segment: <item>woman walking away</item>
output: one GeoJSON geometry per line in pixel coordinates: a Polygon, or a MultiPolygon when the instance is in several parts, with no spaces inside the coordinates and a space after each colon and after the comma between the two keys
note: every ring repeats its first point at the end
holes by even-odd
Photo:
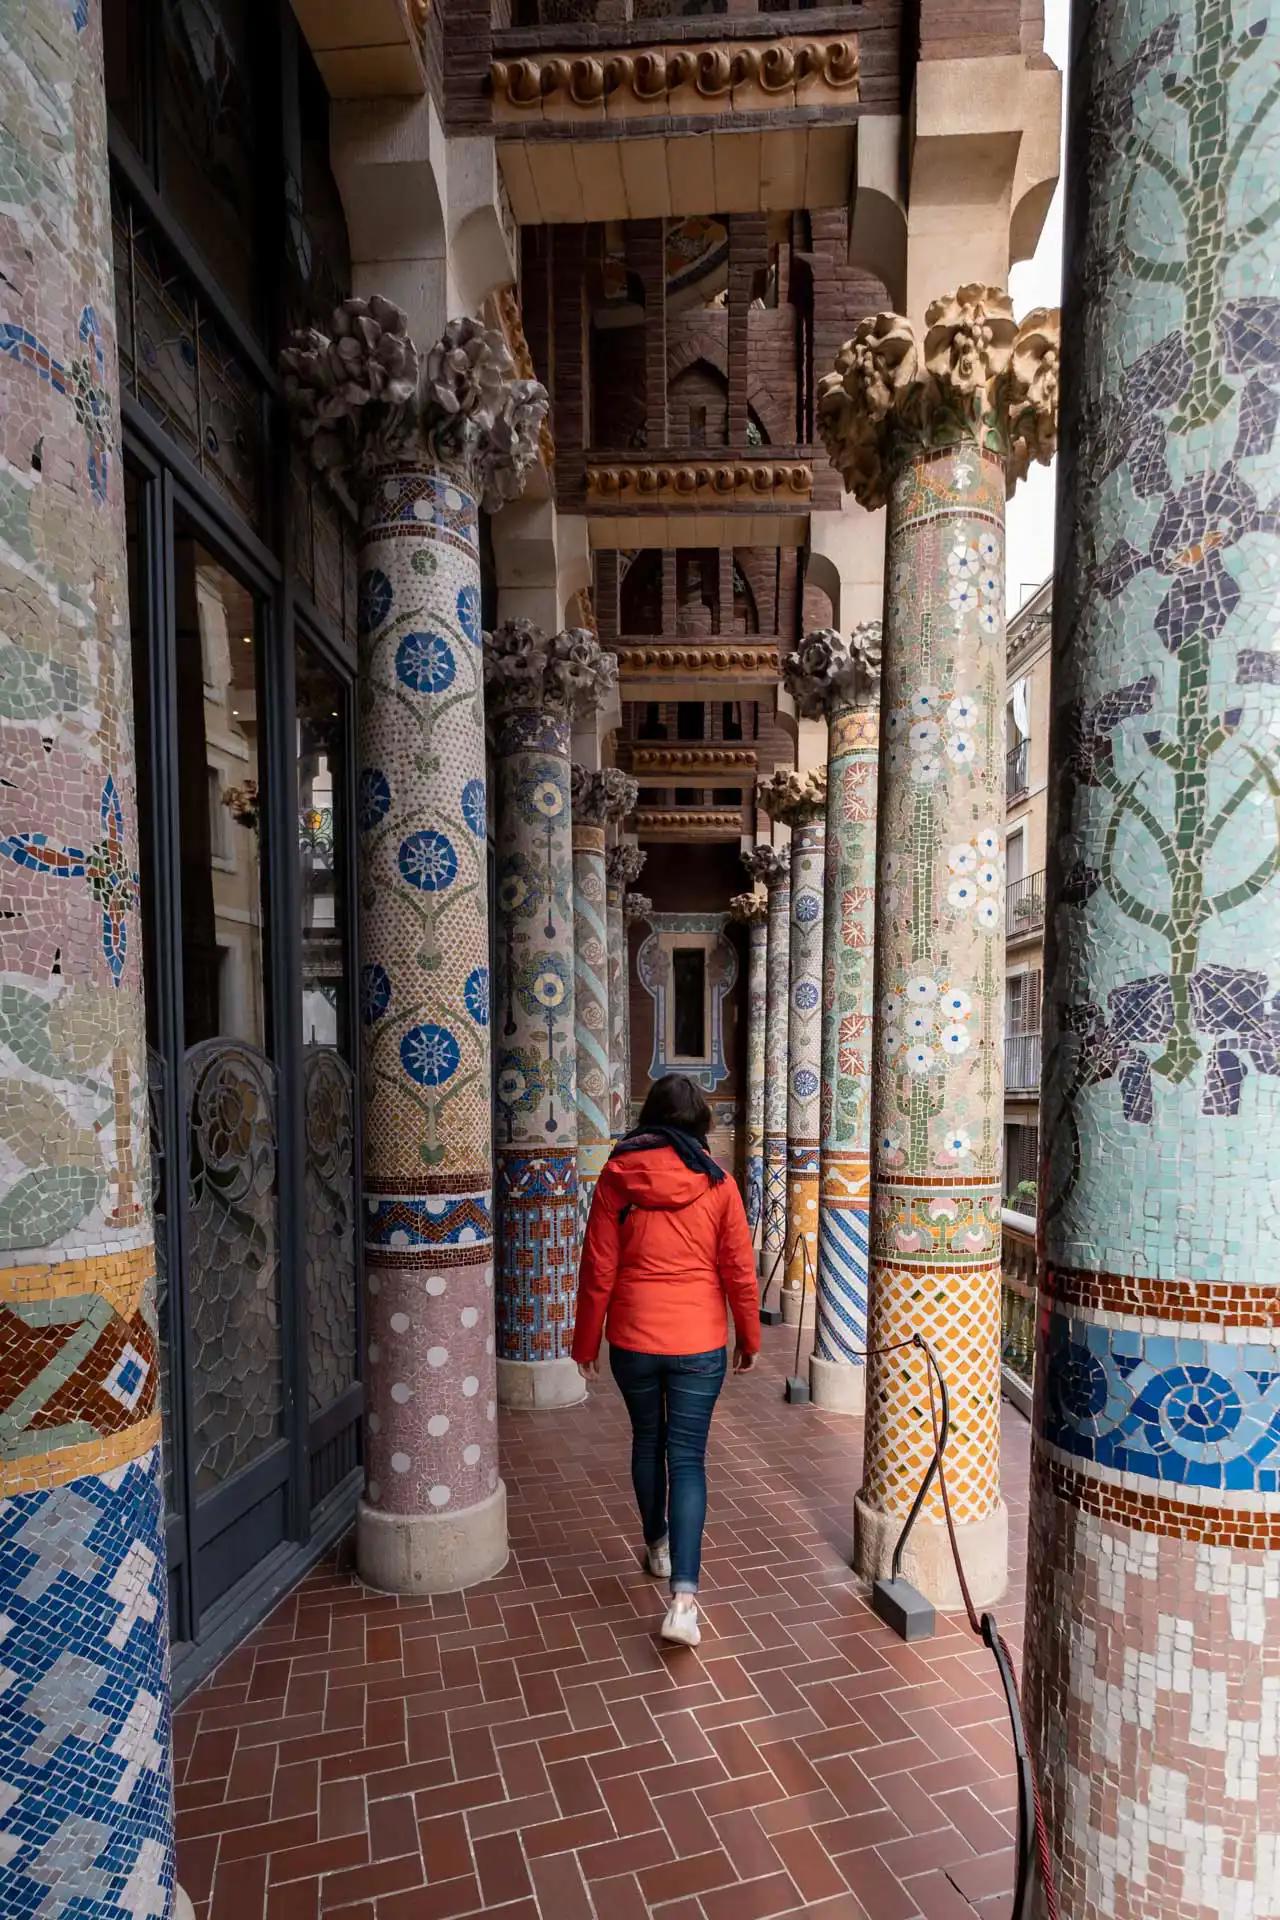
{"type": "Polygon", "coordinates": [[[653,1084],[635,1128],[618,1142],[596,1185],[581,1261],[573,1355],[584,1376],[596,1375],[602,1334],[607,1331],[611,1369],[628,1409],[633,1429],[632,1473],[650,1574],[670,1579],[671,1603],[661,1630],[663,1639],[690,1646],[700,1643],[697,1597],[707,1499],[705,1453],[709,1425],[726,1373],[726,1296],[737,1332],[734,1372],[750,1371],[760,1348],[760,1325],[753,1251],[741,1196],[706,1148],[711,1111],[699,1088],[684,1074],[671,1074],[653,1084]]]}

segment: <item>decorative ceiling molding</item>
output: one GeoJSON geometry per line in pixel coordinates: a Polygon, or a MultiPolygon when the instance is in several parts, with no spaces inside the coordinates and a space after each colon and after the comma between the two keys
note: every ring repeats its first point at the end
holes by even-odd
{"type": "Polygon", "coordinates": [[[662,679],[683,675],[740,679],[747,676],[776,682],[779,674],[779,650],[775,641],[754,644],[713,641],[671,644],[660,641],[624,641],[612,644],[619,661],[620,677],[624,679],[644,678],[662,679]]]}
{"type": "Polygon", "coordinates": [[[633,815],[632,828],[639,839],[655,839],[668,838],[684,840],[739,839],[743,831],[743,817],[741,809],[641,809],[633,815]]]}
{"type": "Polygon", "coordinates": [[[768,107],[845,105],[859,98],[860,62],[856,35],[830,34],[753,44],[731,41],[694,46],[674,45],[586,53],[542,52],[490,64],[495,119],[576,118],[582,114],[631,121],[642,115],[728,114],[768,107]]]}
{"type": "Polygon", "coordinates": [[[668,745],[632,744],[629,757],[630,770],[636,777],[705,775],[719,779],[737,774],[746,779],[754,776],[757,763],[757,751],[751,746],[714,744],[668,745]]]}
{"type": "Polygon", "coordinates": [[[727,460],[714,463],[648,464],[588,464],[586,471],[586,493],[589,506],[686,505],[749,505],[780,500],[790,503],[808,499],[812,492],[813,470],[809,463],[727,460]]]}

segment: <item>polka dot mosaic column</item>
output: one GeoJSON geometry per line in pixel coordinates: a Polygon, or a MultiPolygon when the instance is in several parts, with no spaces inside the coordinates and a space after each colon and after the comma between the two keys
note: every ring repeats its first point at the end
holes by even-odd
{"type": "Polygon", "coordinates": [[[822,1074],[815,1349],[809,1366],[812,1403],[831,1411],[862,1414],[865,1402],[870,1209],[870,1124],[875,868],[881,630],[879,622],[858,627],[847,641],[831,628],[814,632],[784,664],[784,678],[802,716],[829,720],[823,975],[822,1074]]]}
{"type": "MultiPolygon", "coordinates": [[[[967,1577],[976,1603],[995,1600],[1006,1586],[1008,1514],[999,1487],[1003,1073],[1004,543],[1005,492],[1032,455],[1051,452],[1058,323],[1039,313],[1015,329],[1007,295],[975,286],[930,306],[922,347],[898,315],[864,320],[822,385],[821,421],[830,452],[862,506],[888,505],[888,554],[875,920],[877,991],[873,1038],[870,1341],[874,1351],[923,1332],[935,1350],[952,1398],[947,1477],[967,1577]]],[[[869,1579],[887,1574],[903,1522],[930,1464],[932,1435],[924,1357],[873,1354],[868,1365],[863,1486],[855,1506],[855,1568],[869,1579]]],[[[939,1606],[959,1605],[959,1588],[936,1487],[911,1537],[903,1575],[939,1606]]]]}
{"type": "Polygon", "coordinates": [[[765,1067],[761,1268],[766,1284],[774,1278],[781,1285],[781,1260],[786,1244],[786,1180],[788,1018],[790,956],[790,860],[787,851],[759,845],[742,856],[751,876],[766,883],[768,902],[766,972],[765,1067]]]}
{"type": "Polygon", "coordinates": [[[607,804],[604,775],[575,764],[571,769],[575,1009],[577,1128],[577,1162],[580,1226],[584,1229],[594,1187],[610,1151],[610,1083],[605,861],[607,804]]]}
{"type": "Polygon", "coordinates": [[[616,681],[616,663],[584,629],[548,636],[526,621],[512,621],[497,629],[486,642],[486,673],[494,732],[497,791],[498,980],[495,991],[498,1226],[498,1388],[502,1405],[525,1408],[564,1406],[582,1400],[586,1389],[570,1355],[578,1252],[578,1120],[570,741],[573,722],[593,709],[616,681]]]}
{"type": "Polygon", "coordinates": [[[498,506],[534,458],[541,389],[514,380],[502,340],[469,321],[452,322],[422,371],[399,309],[377,299],[348,301],[334,316],[334,339],[305,334],[283,357],[290,396],[322,466],[344,466],[361,499],[359,606],[361,727],[357,806],[359,836],[366,1366],[366,1489],[358,1510],[357,1551],[361,1576],[375,1586],[404,1593],[456,1590],[494,1575],[507,1560],[505,1491],[498,1475],[493,1287],[485,746],[479,543],[479,505],[498,506]],[[371,399],[341,415],[330,404],[336,372],[371,399]]]}
{"type": "Polygon", "coordinates": [[[1035,1380],[1024,1700],[1041,1775],[1063,1920],[1153,1920],[1176,1914],[1266,1915],[1280,1900],[1280,1224],[1275,1200],[1280,1151],[1280,662],[1276,588],[1280,445],[1276,440],[1280,15],[1275,8],[1095,1],[1074,10],[1068,325],[1074,382],[1064,393],[1050,772],[1040,1297],[1035,1380]]]}
{"type": "Polygon", "coordinates": [[[752,891],[732,897],[729,910],[733,918],[748,928],[748,950],[745,1121],[744,1128],[743,1189],[747,1218],[754,1238],[758,1243],[763,1211],[764,1157],[765,1051],[767,933],[768,904],[766,896],[752,891]]]}
{"type": "Polygon", "coordinates": [[[0,768],[0,1452],[0,1911],[16,1915],[72,1911],[88,1920],[191,1911],[174,1889],[173,1796],[154,1247],[150,1213],[134,743],[100,7],[36,0],[0,11],[0,259],[0,490],[4,527],[0,566],[0,768]]]}
{"type": "Polygon", "coordinates": [[[761,789],[761,798],[771,815],[791,826],[787,1073],[786,1244],[782,1301],[785,1323],[793,1325],[814,1315],[817,1254],[820,1089],[821,1085],[823,908],[825,864],[826,779],[824,770],[804,776],[788,771],[777,775],[761,789]]]}
{"type": "Polygon", "coordinates": [[[647,856],[632,844],[622,844],[610,850],[606,858],[606,890],[609,986],[611,1085],[611,1132],[616,1139],[628,1129],[630,1105],[629,1053],[629,994],[628,939],[623,903],[624,891],[641,873],[647,856]]]}

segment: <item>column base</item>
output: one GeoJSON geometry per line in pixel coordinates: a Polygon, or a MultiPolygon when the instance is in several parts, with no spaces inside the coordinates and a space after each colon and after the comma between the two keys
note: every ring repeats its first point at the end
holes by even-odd
{"type": "Polygon", "coordinates": [[[810,1358],[810,1403],[824,1411],[858,1417],[865,1415],[866,1365],[854,1365],[826,1360],[815,1355],[810,1358]]]}
{"type": "Polygon", "coordinates": [[[497,1576],[509,1559],[505,1485],[500,1481],[494,1493],[481,1503],[456,1513],[392,1514],[373,1508],[362,1499],[358,1503],[356,1541],[358,1575],[365,1584],[384,1592],[408,1595],[459,1592],[497,1576]]]}
{"type": "Polygon", "coordinates": [[[573,1360],[561,1359],[528,1363],[500,1358],[497,1363],[498,1400],[501,1407],[512,1410],[543,1410],[569,1407],[582,1403],[587,1397],[586,1385],[573,1360]]]}
{"type": "MultiPolygon", "coordinates": [[[[1001,1600],[1008,1582],[1008,1509],[1002,1499],[984,1520],[956,1525],[957,1540],[972,1600],[979,1610],[1001,1600]]],[[[921,1517],[913,1529],[903,1558],[902,1578],[920,1592],[941,1612],[959,1612],[964,1607],[945,1522],[921,1517]]],[[[903,1516],[889,1515],[867,1504],[859,1494],[855,1501],[853,1570],[869,1583],[889,1576],[903,1516]]]]}
{"type": "Polygon", "coordinates": [[[816,1303],[814,1294],[797,1290],[784,1290],[781,1295],[781,1302],[784,1324],[793,1327],[803,1324],[806,1328],[814,1325],[816,1303]]]}
{"type": "Polygon", "coordinates": [[[175,1883],[174,1892],[174,1920],[194,1920],[194,1909],[190,1898],[181,1886],[175,1883]]]}

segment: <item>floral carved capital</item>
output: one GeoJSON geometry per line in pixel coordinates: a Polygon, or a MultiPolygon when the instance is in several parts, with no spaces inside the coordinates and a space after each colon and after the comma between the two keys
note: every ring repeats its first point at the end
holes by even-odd
{"type": "Polygon", "coordinates": [[[612,848],[606,856],[606,876],[610,884],[619,887],[628,887],[637,879],[643,869],[647,856],[641,849],[628,843],[612,848]]]}
{"type": "Polygon", "coordinates": [[[593,771],[575,762],[571,768],[572,811],[575,819],[594,825],[603,826],[609,819],[621,817],[633,811],[638,797],[638,788],[633,780],[619,769],[611,768],[593,771]]]}
{"type": "Polygon", "coordinates": [[[842,475],[845,487],[867,509],[883,506],[895,468],[916,452],[970,440],[1005,459],[1010,492],[1034,460],[1051,460],[1056,444],[1060,316],[1057,310],[1037,309],[1015,323],[1010,296],[1003,290],[972,284],[932,303],[926,311],[923,344],[904,316],[884,313],[865,318],[837,355],[835,368],[819,382],[819,428],[830,459],[842,475]]]}
{"type": "Polygon", "coordinates": [[[653,899],[638,892],[628,892],[623,899],[623,918],[629,924],[636,921],[645,920],[653,913],[653,899]]]}
{"type": "Polygon", "coordinates": [[[781,883],[789,881],[790,869],[789,857],[785,851],[768,845],[758,845],[743,852],[741,857],[743,864],[753,881],[763,882],[769,890],[781,883]]]}
{"type": "Polygon", "coordinates": [[[497,712],[536,708],[579,719],[594,711],[608,699],[617,685],[617,661],[584,629],[571,629],[550,636],[528,620],[516,619],[504,623],[485,637],[484,672],[490,709],[497,712]]]}
{"type": "Polygon", "coordinates": [[[405,313],[393,303],[375,295],[348,298],[334,312],[329,335],[312,328],[294,335],[279,357],[288,401],[318,469],[358,482],[387,460],[416,457],[463,468],[490,511],[519,496],[538,450],[550,400],[538,381],[520,377],[502,334],[468,318],[453,320],[423,358],[409,334],[405,313]]]}
{"type": "Polygon", "coordinates": [[[780,770],[768,779],[757,784],[757,802],[774,818],[794,828],[825,818],[827,797],[827,778],[825,767],[803,774],[791,769],[780,770]]]}
{"type": "Polygon", "coordinates": [[[730,898],[728,910],[731,918],[740,923],[748,925],[765,923],[768,915],[768,906],[767,895],[752,891],[738,894],[730,898]]]}
{"type": "Polygon", "coordinates": [[[830,627],[811,631],[783,664],[783,679],[803,718],[821,718],[844,706],[874,706],[879,698],[882,651],[882,626],[878,620],[858,624],[846,638],[830,627]]]}

